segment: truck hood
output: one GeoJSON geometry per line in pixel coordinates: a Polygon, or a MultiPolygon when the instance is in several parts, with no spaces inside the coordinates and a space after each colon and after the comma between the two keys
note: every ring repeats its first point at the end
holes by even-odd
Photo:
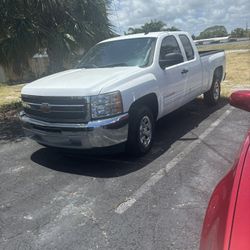
{"type": "Polygon", "coordinates": [[[144,68],[136,67],[116,67],[114,68],[104,68],[82,69],[74,69],[65,71],[58,73],[42,78],[24,86],[21,93],[26,95],[49,96],[85,96],[96,95],[101,92],[102,88],[110,85],[114,86],[121,81],[123,81],[135,74],[141,72],[144,68]]]}

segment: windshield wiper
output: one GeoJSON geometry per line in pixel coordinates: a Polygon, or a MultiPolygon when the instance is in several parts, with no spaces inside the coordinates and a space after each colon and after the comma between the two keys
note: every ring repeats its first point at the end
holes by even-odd
{"type": "Polygon", "coordinates": [[[109,67],[113,67],[126,66],[130,66],[128,64],[124,63],[114,63],[116,64],[111,64],[99,66],[102,68],[109,67]]]}
{"type": "Polygon", "coordinates": [[[83,68],[87,69],[92,68],[98,68],[98,66],[94,64],[88,64],[84,65],[81,65],[76,68],[83,68]]]}

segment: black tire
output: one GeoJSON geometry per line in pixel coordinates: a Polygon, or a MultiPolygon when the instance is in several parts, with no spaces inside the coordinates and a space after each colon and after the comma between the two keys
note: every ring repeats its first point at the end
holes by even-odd
{"type": "Polygon", "coordinates": [[[204,101],[207,105],[212,106],[213,106],[217,105],[220,99],[221,85],[221,81],[217,74],[215,74],[213,78],[213,82],[211,87],[210,90],[204,93],[204,101]]]}
{"type": "Polygon", "coordinates": [[[141,156],[147,153],[151,148],[153,143],[153,139],[155,126],[155,120],[151,110],[146,106],[140,106],[142,105],[138,106],[132,107],[129,113],[129,127],[128,138],[126,146],[126,151],[130,154],[136,156],[141,156]]]}

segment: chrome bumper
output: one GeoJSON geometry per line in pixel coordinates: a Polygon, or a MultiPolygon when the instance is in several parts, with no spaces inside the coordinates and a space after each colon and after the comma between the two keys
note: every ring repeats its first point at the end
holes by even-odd
{"type": "Polygon", "coordinates": [[[128,114],[123,114],[115,117],[93,121],[91,121],[85,124],[57,123],[51,123],[38,120],[30,118],[24,112],[20,112],[20,119],[22,122],[25,134],[34,140],[40,143],[48,146],[66,148],[87,149],[105,147],[113,146],[121,143],[127,141],[128,131],[128,114]]]}

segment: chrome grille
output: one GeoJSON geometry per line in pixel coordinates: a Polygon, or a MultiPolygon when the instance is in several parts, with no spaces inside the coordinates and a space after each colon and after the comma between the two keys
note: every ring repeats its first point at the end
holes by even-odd
{"type": "Polygon", "coordinates": [[[40,120],[48,122],[59,123],[71,123],[88,122],[89,118],[89,103],[86,97],[46,97],[40,96],[22,95],[22,100],[24,104],[24,111],[29,117],[40,120]]]}

